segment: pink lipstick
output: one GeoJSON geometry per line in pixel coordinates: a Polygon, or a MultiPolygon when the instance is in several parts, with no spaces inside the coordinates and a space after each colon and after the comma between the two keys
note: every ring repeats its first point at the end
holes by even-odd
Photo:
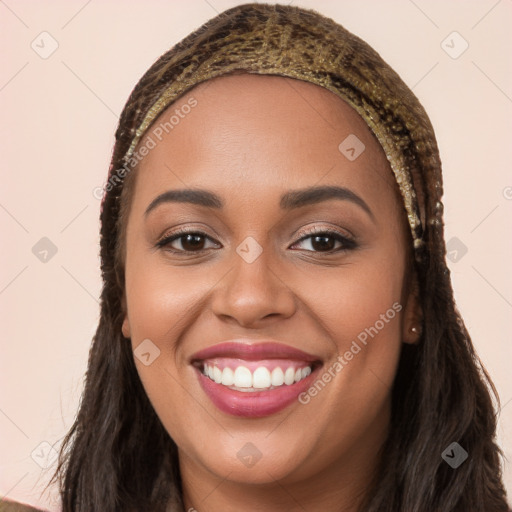
{"type": "Polygon", "coordinates": [[[269,341],[265,342],[242,339],[221,343],[200,351],[191,357],[191,363],[196,369],[201,387],[214,404],[222,411],[231,415],[254,418],[266,416],[279,412],[294,402],[299,394],[310,386],[316,372],[321,365],[320,358],[284,344],[269,341]]]}

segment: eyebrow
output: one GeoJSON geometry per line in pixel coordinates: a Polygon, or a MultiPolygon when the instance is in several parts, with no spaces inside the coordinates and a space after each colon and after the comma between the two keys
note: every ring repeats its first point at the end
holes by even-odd
{"type": "MultiPolygon", "coordinates": [[[[327,200],[334,199],[349,201],[363,209],[374,221],[375,219],[374,214],[364,200],[352,191],[344,187],[332,186],[317,186],[307,188],[289,191],[281,196],[280,203],[280,208],[286,210],[290,210],[322,202],[327,200]]],[[[188,203],[214,209],[222,209],[224,204],[223,200],[216,194],[210,191],[203,189],[180,189],[176,190],[169,190],[156,197],[149,205],[146,210],[144,215],[146,216],[159,205],[170,202],[184,203],[188,203]]]]}

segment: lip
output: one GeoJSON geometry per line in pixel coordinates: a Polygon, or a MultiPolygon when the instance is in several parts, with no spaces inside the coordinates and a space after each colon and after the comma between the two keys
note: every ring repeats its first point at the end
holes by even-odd
{"type": "Polygon", "coordinates": [[[272,415],[284,409],[297,401],[297,396],[308,388],[317,376],[318,371],[322,364],[319,357],[281,343],[270,341],[240,339],[220,343],[197,352],[189,360],[195,369],[202,389],[216,407],[223,412],[234,416],[250,418],[257,418],[272,415]],[[301,380],[290,385],[283,385],[272,390],[246,392],[235,390],[213,381],[202,373],[200,363],[204,360],[221,357],[249,361],[253,361],[269,359],[284,359],[295,360],[307,363],[312,369],[311,374],[301,380]]]}
{"type": "Polygon", "coordinates": [[[285,344],[273,341],[267,341],[259,340],[256,344],[254,340],[244,339],[238,339],[220,343],[197,352],[191,356],[190,361],[193,362],[219,357],[227,357],[252,361],[266,359],[290,359],[302,361],[310,363],[316,361],[320,361],[320,357],[305,352],[285,344]]]}

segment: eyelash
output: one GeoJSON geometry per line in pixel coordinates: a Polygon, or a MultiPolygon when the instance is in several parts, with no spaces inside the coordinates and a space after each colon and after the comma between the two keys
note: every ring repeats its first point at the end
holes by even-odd
{"type": "MultiPolygon", "coordinates": [[[[343,247],[326,251],[307,250],[307,252],[311,252],[321,254],[328,254],[339,253],[355,249],[357,246],[356,242],[352,239],[342,235],[337,231],[319,228],[313,228],[306,231],[302,237],[293,244],[294,245],[314,236],[324,235],[333,238],[337,241],[342,243],[343,247]]],[[[164,248],[174,241],[190,234],[202,236],[206,238],[210,238],[206,233],[191,229],[187,229],[180,229],[158,241],[155,245],[160,249],[164,248]]],[[[164,250],[177,254],[188,254],[199,253],[209,250],[207,249],[202,249],[195,251],[190,251],[171,248],[167,248],[164,250]]]]}

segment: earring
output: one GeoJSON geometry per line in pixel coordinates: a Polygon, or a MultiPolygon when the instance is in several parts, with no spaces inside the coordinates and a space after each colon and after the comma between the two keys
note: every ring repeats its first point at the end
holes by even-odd
{"type": "Polygon", "coordinates": [[[409,329],[415,334],[420,334],[421,332],[421,327],[413,326],[409,329]]]}

